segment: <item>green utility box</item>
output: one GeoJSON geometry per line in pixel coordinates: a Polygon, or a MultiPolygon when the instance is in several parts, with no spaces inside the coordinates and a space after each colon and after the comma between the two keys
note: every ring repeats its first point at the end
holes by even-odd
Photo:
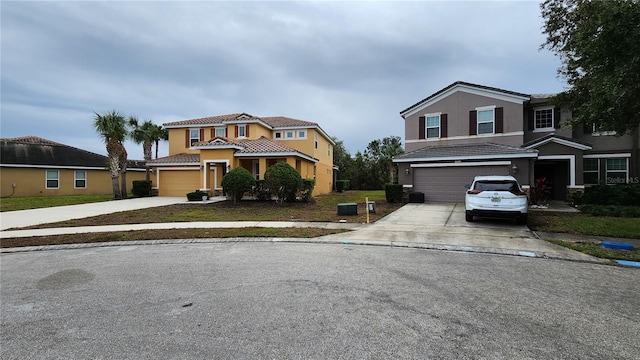
{"type": "Polygon", "coordinates": [[[337,206],[337,215],[357,215],[357,204],[355,203],[339,203],[337,206]]]}

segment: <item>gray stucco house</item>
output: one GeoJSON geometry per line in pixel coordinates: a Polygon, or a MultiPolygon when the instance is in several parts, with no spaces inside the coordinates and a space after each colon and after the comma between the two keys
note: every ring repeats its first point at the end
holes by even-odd
{"type": "Polygon", "coordinates": [[[393,158],[399,169],[399,182],[414,191],[425,193],[425,201],[448,202],[464,202],[465,184],[469,184],[475,175],[514,175],[526,190],[534,185],[537,179],[545,177],[552,199],[564,200],[573,193],[582,191],[587,186],[599,183],[615,184],[640,181],[640,158],[638,152],[640,130],[621,136],[609,131],[602,131],[586,126],[570,126],[571,110],[556,107],[548,100],[553,94],[532,95],[491,87],[458,81],[399,112],[405,122],[405,153],[393,158]]]}

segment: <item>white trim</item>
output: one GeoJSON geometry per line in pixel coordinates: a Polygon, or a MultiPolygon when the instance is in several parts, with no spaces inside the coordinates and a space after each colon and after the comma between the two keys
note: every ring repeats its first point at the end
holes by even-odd
{"type": "Polygon", "coordinates": [[[74,170],[74,189],[85,189],[88,187],[88,183],[87,179],[88,175],[86,170],[74,170]],[[84,180],[85,184],[85,186],[83,187],[77,187],[75,182],[79,180],[84,180]],[[77,179],[76,176],[79,171],[85,172],[84,173],[85,178],[83,179],[77,179]]]}
{"type": "Polygon", "coordinates": [[[502,159],[536,158],[539,157],[537,153],[522,153],[518,154],[502,154],[486,155],[464,156],[439,157],[425,158],[417,158],[397,159],[393,159],[393,163],[406,163],[438,161],[444,161],[467,160],[487,160],[499,158],[502,159]]]}
{"type": "Polygon", "coordinates": [[[576,187],[575,177],[576,179],[576,162],[575,155],[548,155],[546,156],[539,156],[537,160],[569,160],[570,170],[569,168],[570,178],[570,184],[567,186],[576,187]]]}
{"type": "Polygon", "coordinates": [[[511,94],[506,94],[505,92],[487,89],[482,89],[464,84],[457,84],[449,89],[421,104],[412,109],[409,109],[405,112],[401,112],[400,114],[404,119],[417,113],[439,101],[457,92],[463,92],[508,102],[521,105],[526,101],[530,101],[529,97],[520,96],[511,94]]]}
{"type": "Polygon", "coordinates": [[[496,125],[496,111],[495,113],[496,105],[488,106],[479,107],[475,108],[476,112],[476,136],[484,136],[493,135],[497,132],[495,131],[496,125]],[[479,119],[479,112],[491,111],[492,115],[491,121],[484,121],[481,123],[479,119]],[[479,130],[480,124],[486,124],[491,122],[492,126],[491,132],[487,132],[481,134],[479,130]]]}
{"type": "Polygon", "coordinates": [[[409,168],[427,168],[448,167],[463,167],[486,166],[506,166],[511,165],[511,161],[485,161],[483,162],[465,162],[443,163],[417,164],[411,164],[409,168]]]}
{"type": "Polygon", "coordinates": [[[405,144],[408,143],[418,143],[428,141],[440,141],[445,140],[449,141],[456,140],[462,140],[477,139],[478,137],[482,138],[494,136],[496,137],[515,136],[519,136],[524,135],[524,131],[516,131],[518,132],[486,134],[476,135],[457,136],[442,138],[417,139],[411,139],[405,140],[405,144]]]}
{"type": "MultiPolygon", "coordinates": [[[[204,175],[203,178],[203,190],[207,184],[207,180],[208,166],[206,165],[215,164],[220,164],[224,163],[226,168],[227,169],[228,169],[230,165],[228,160],[204,160],[203,162],[203,166],[202,170],[204,175]]],[[[221,189],[218,187],[217,180],[217,166],[215,166],[214,168],[213,166],[214,174],[214,190],[216,190],[221,189]]]]}
{"type": "Polygon", "coordinates": [[[238,153],[234,154],[234,157],[272,157],[293,156],[300,157],[307,160],[311,161],[315,163],[319,162],[319,160],[303,154],[295,152],[269,152],[265,153],[238,153]]]}
{"type": "Polygon", "coordinates": [[[198,171],[200,170],[199,166],[197,167],[185,167],[165,168],[158,168],[156,172],[156,182],[154,183],[158,184],[154,187],[151,188],[155,189],[159,189],[159,184],[160,172],[163,171],[179,171],[177,170],[184,171],[198,171]]]}
{"type": "Polygon", "coordinates": [[[241,150],[245,148],[243,147],[238,145],[228,144],[225,143],[224,145],[212,144],[210,142],[210,144],[191,147],[191,149],[232,149],[241,150]]]}
{"type": "Polygon", "coordinates": [[[583,158],[588,158],[586,159],[593,158],[629,158],[631,157],[631,153],[617,153],[613,154],[591,154],[583,155],[583,158]]]}
{"type": "MultiPolygon", "coordinates": [[[[46,165],[39,165],[17,164],[0,164],[0,167],[15,168],[21,168],[44,169],[48,169],[71,170],[98,170],[109,171],[108,167],[94,167],[72,166],[68,166],[46,165]]],[[[146,171],[145,169],[133,168],[127,168],[127,171],[146,171]]]]}
{"type": "Polygon", "coordinates": [[[526,149],[530,149],[538,147],[552,142],[569,147],[575,148],[581,150],[590,150],[593,148],[587,145],[581,144],[575,142],[562,139],[555,137],[551,137],[543,141],[534,143],[534,144],[524,147],[526,149]]]}
{"type": "MultiPolygon", "coordinates": [[[[608,167],[607,160],[611,159],[611,160],[615,159],[619,159],[620,157],[616,158],[609,158],[605,159],[605,184],[609,185],[618,184],[615,182],[611,182],[610,184],[609,179],[610,177],[608,176],[609,172],[623,172],[620,170],[609,170],[608,167]]],[[[621,158],[624,159],[626,164],[625,167],[625,183],[629,183],[629,158],[621,158]]]]}
{"type": "MultiPolygon", "coordinates": [[[[198,166],[201,164],[198,162],[191,162],[187,163],[172,163],[152,164],[148,165],[151,167],[163,168],[167,166],[182,166],[186,167],[193,166],[198,166]]],[[[166,169],[170,169],[174,170],[172,168],[168,168],[166,169]]],[[[181,168],[177,168],[175,169],[179,169],[181,168]]]]}
{"type": "Polygon", "coordinates": [[[60,189],[60,181],[61,183],[60,176],[60,171],[58,170],[45,170],[45,189],[47,190],[52,189],[50,190],[60,189]],[[53,181],[55,179],[49,179],[48,176],[47,177],[49,171],[55,171],[57,174],[57,176],[55,180],[57,181],[57,186],[55,187],[48,187],[48,181],[51,180],[53,181]]]}
{"type": "Polygon", "coordinates": [[[533,114],[534,118],[533,119],[532,118],[534,127],[533,131],[534,133],[539,132],[547,132],[554,131],[555,129],[556,122],[555,115],[555,107],[553,106],[543,106],[541,107],[534,107],[533,110],[533,114]],[[552,123],[551,127],[539,128],[536,127],[536,112],[539,111],[543,111],[545,110],[551,110],[551,117],[552,123]]]}
{"type": "Polygon", "coordinates": [[[600,170],[601,172],[600,165],[600,158],[587,158],[583,156],[583,183],[585,184],[594,185],[598,183],[599,183],[600,177],[600,170]],[[597,168],[597,170],[585,170],[584,165],[584,160],[596,160],[597,168]],[[598,182],[594,184],[595,183],[586,183],[584,174],[586,173],[596,173],[598,182]]]}
{"type": "Polygon", "coordinates": [[[424,130],[425,134],[425,139],[440,139],[442,134],[441,129],[441,113],[434,113],[430,114],[425,114],[425,123],[424,130]],[[428,124],[428,118],[430,117],[437,117],[438,125],[429,127],[428,124]],[[438,135],[435,137],[430,137],[428,136],[428,132],[429,128],[437,128],[438,130],[438,135]]]}

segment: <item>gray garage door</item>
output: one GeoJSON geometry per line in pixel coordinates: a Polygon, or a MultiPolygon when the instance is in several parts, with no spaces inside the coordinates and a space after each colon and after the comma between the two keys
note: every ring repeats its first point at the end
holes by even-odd
{"type": "Polygon", "coordinates": [[[425,202],[464,202],[465,189],[464,184],[470,184],[475,176],[482,175],[509,175],[509,166],[493,166],[449,167],[413,168],[414,184],[413,191],[425,193],[425,202]]]}

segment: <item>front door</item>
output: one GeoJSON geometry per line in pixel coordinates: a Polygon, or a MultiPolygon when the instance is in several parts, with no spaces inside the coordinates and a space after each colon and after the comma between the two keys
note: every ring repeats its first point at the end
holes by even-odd
{"type": "Polygon", "coordinates": [[[538,160],[534,166],[534,184],[538,183],[539,179],[544,178],[545,180],[546,194],[545,198],[551,200],[560,200],[565,201],[567,197],[567,190],[569,174],[569,167],[568,160],[538,160]]]}

